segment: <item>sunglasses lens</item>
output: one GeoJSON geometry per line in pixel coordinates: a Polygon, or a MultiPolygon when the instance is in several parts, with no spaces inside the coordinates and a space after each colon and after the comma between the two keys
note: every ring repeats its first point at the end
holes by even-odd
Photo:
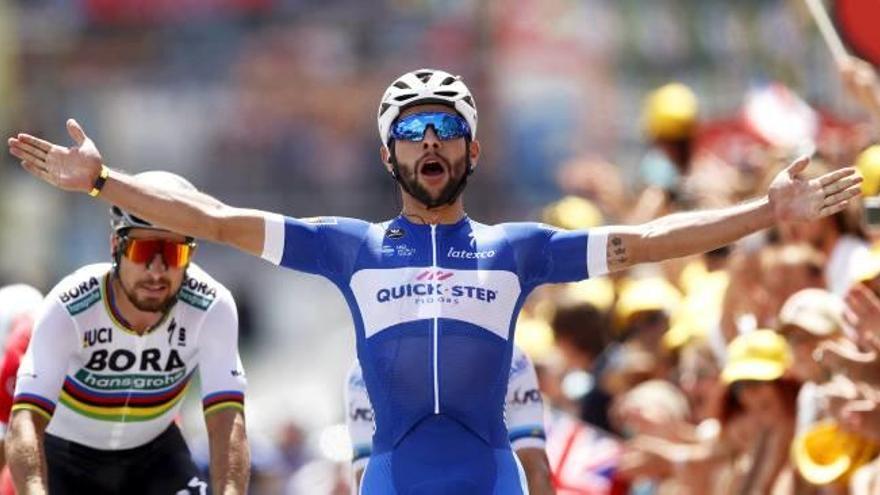
{"type": "Polygon", "coordinates": [[[440,112],[430,112],[413,114],[398,120],[391,128],[391,137],[397,140],[414,141],[421,141],[429,125],[441,140],[450,140],[468,136],[471,132],[467,123],[461,116],[440,112]]]}
{"type": "Polygon", "coordinates": [[[138,264],[149,263],[157,254],[161,254],[168,268],[176,268],[184,266],[189,262],[192,254],[193,249],[192,244],[171,242],[160,240],[128,239],[124,253],[125,257],[131,261],[138,264]]]}
{"type": "Polygon", "coordinates": [[[392,137],[397,140],[412,141],[422,141],[427,125],[417,114],[400,120],[392,127],[392,137]]]}
{"type": "Polygon", "coordinates": [[[166,263],[169,268],[177,268],[185,266],[189,262],[192,251],[192,247],[190,244],[178,243],[173,243],[165,242],[163,254],[166,263]]]}
{"type": "Polygon", "coordinates": [[[435,131],[441,140],[450,140],[460,138],[469,135],[469,128],[465,120],[459,116],[447,114],[442,114],[439,120],[439,123],[434,126],[435,131]]]}
{"type": "Polygon", "coordinates": [[[157,253],[161,252],[162,246],[162,241],[152,240],[131,239],[127,241],[124,253],[126,258],[135,263],[147,263],[153,259],[157,253]]]}

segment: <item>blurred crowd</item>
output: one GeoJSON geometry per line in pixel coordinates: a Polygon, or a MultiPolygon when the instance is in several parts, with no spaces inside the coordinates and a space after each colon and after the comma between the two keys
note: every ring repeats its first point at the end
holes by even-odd
{"type": "MultiPolygon", "coordinates": [[[[650,148],[640,166],[642,187],[634,191],[623,188],[616,168],[592,159],[575,160],[560,169],[560,186],[571,194],[544,209],[545,222],[568,228],[587,228],[607,223],[640,222],[681,210],[729,205],[760,194],[791,153],[805,148],[813,154],[812,173],[816,175],[852,162],[863,176],[863,201],[848,210],[811,224],[796,224],[757,235],[702,256],[669,262],[567,286],[545,287],[531,298],[524,311],[516,339],[535,361],[548,406],[570,414],[619,444],[612,468],[586,465],[594,475],[605,474],[607,485],[581,491],[560,489],[560,493],[612,493],[622,480],[632,494],[880,494],[880,346],[880,229],[876,199],[880,192],[880,146],[876,146],[880,85],[872,67],[854,58],[838,68],[853,97],[863,102],[866,120],[845,130],[811,117],[785,88],[773,88],[762,104],[790,107],[792,139],[768,135],[746,107],[738,121],[720,132],[698,118],[699,98],[679,82],[664,86],[647,96],[642,120],[650,148]]],[[[554,467],[557,441],[552,422],[548,426],[548,454],[554,467]]]]}
{"type": "MultiPolygon", "coordinates": [[[[518,9],[505,9],[502,2],[436,1],[338,2],[285,1],[185,2],[194,21],[186,24],[172,2],[103,2],[0,2],[0,57],[0,92],[10,104],[0,110],[0,126],[60,137],[64,117],[74,113],[117,162],[144,169],[174,169],[224,200],[301,215],[338,214],[379,218],[395,214],[394,187],[380,172],[373,118],[380,89],[395,75],[416,65],[442,65],[463,74],[478,96],[488,157],[466,193],[469,214],[489,223],[527,215],[567,229],[644,222],[675,211],[731,205],[763,193],[774,174],[798,155],[811,154],[813,175],[854,163],[864,177],[862,201],[849,210],[817,222],[769,231],[699,257],[666,262],[572,285],[544,287],[529,298],[517,327],[517,343],[534,360],[547,410],[547,450],[559,494],[880,494],[880,144],[880,92],[874,68],[856,58],[834,68],[792,2],[612,1],[523,1],[518,9]],[[787,83],[754,84],[754,73],[787,83]],[[19,33],[4,28],[15,11],[19,33]]],[[[83,263],[105,259],[106,227],[84,199],[50,198],[8,166],[0,167],[0,247],[8,254],[30,245],[31,264],[15,256],[0,256],[0,282],[27,281],[48,290],[59,274],[83,263]],[[50,215],[35,205],[66,200],[66,215],[50,215]]],[[[254,424],[252,494],[341,495],[351,492],[345,432],[336,427],[342,406],[324,417],[310,410],[298,415],[255,396],[249,408],[273,408],[285,420],[254,424]]],[[[294,364],[306,354],[339,358],[339,348],[322,351],[329,334],[351,332],[347,321],[333,327],[320,318],[311,337],[289,327],[307,327],[300,314],[266,313],[297,294],[280,294],[235,254],[206,251],[199,262],[249,296],[255,334],[271,344],[254,347],[244,361],[251,372],[274,348],[294,364]]],[[[325,392],[305,401],[341,403],[342,374],[351,361],[340,358],[326,370],[306,369],[325,392]]],[[[300,368],[294,373],[273,371],[272,393],[282,389],[280,376],[304,376],[300,368]]],[[[195,439],[193,449],[207,463],[207,449],[195,439]]]]}

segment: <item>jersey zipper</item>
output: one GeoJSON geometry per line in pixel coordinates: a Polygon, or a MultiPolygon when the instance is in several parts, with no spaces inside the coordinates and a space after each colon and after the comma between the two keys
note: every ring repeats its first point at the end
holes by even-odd
{"type": "MultiPolygon", "coordinates": [[[[124,436],[127,425],[127,418],[128,420],[127,412],[125,412],[121,415],[121,419],[116,423],[117,428],[115,431],[117,435],[113,442],[118,446],[123,436],[124,436]]],[[[135,349],[136,355],[141,356],[143,355],[144,339],[142,338],[135,338],[135,349]]],[[[130,387],[127,391],[125,402],[123,406],[123,411],[127,411],[133,391],[130,387]]]]}
{"type": "MultiPolygon", "coordinates": [[[[438,360],[438,322],[439,316],[435,316],[433,320],[433,330],[432,335],[433,343],[432,347],[433,351],[432,364],[433,362],[433,381],[434,403],[434,414],[440,414],[439,393],[438,360]]],[[[435,274],[438,269],[437,256],[436,225],[431,224],[432,250],[432,264],[435,274]]],[[[434,304],[440,304],[436,302],[434,304]]]]}

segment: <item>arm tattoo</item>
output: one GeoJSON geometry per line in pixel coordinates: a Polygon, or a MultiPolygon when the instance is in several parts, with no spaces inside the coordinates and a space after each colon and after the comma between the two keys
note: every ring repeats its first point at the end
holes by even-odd
{"type": "Polygon", "coordinates": [[[620,236],[612,236],[609,240],[609,245],[607,253],[607,262],[609,269],[614,267],[618,268],[626,266],[629,260],[629,256],[626,245],[620,236]]]}

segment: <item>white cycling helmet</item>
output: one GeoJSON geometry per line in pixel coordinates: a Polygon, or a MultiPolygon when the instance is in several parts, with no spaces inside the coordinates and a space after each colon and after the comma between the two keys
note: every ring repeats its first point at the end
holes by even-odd
{"type": "MultiPolygon", "coordinates": [[[[174,173],[163,171],[148,171],[134,175],[139,182],[168,189],[186,190],[193,191],[198,191],[188,180],[174,173]]],[[[161,230],[145,220],[138,217],[114,205],[110,209],[111,217],[111,226],[114,232],[118,232],[129,228],[141,228],[161,230]]]]}
{"type": "Polygon", "coordinates": [[[467,121],[471,132],[470,139],[475,139],[477,128],[477,111],[474,99],[471,93],[460,77],[441,70],[431,69],[421,69],[404,74],[396,79],[385,92],[381,100],[377,116],[379,132],[383,145],[388,146],[391,126],[403,109],[418,104],[438,103],[451,106],[467,121]]]}

